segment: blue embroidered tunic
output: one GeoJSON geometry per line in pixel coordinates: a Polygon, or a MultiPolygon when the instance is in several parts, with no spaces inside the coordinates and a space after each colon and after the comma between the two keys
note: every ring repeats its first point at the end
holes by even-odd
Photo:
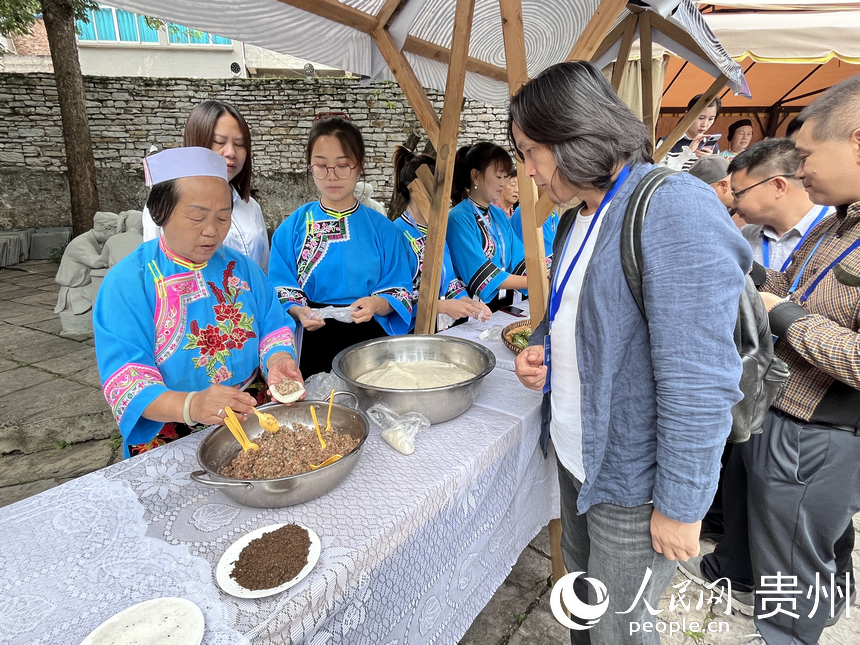
{"type": "Polygon", "coordinates": [[[495,206],[481,207],[469,198],[456,205],[450,212],[446,239],[456,273],[466,282],[469,293],[477,296],[486,304],[498,297],[500,286],[510,275],[525,275],[525,261],[523,243],[515,236],[504,211],[495,206]]]}
{"type": "Polygon", "coordinates": [[[295,358],[293,334],[296,325],[285,313],[264,273],[252,260],[224,246],[205,264],[196,264],[172,253],[162,239],[144,243],[109,271],[98,293],[93,314],[97,361],[105,395],[123,437],[125,457],[130,455],[129,446],[146,443],[156,436],[164,424],[143,418],[143,412],[157,397],[169,390],[201,391],[214,383],[241,388],[251,382],[258,366],[266,376],[266,361],[276,351],[287,351],[295,358]]]}
{"type": "MultiPolygon", "coordinates": [[[[558,212],[554,210],[547,218],[542,227],[543,237],[545,249],[546,265],[548,269],[551,267],[553,255],[553,244],[560,219],[558,212]]],[[[517,207],[512,215],[508,220],[517,238],[524,243],[522,223],[522,215],[520,207],[517,207]]]]}
{"type": "MultiPolygon", "coordinates": [[[[412,263],[413,277],[413,325],[417,310],[427,238],[427,227],[418,224],[414,220],[410,221],[411,215],[407,212],[393,222],[404,237],[414,258],[412,263]]],[[[449,250],[446,243],[444,250],[444,256],[440,284],[439,297],[447,299],[458,299],[468,297],[465,284],[457,276],[454,270],[449,250]]]]}
{"type": "Polygon", "coordinates": [[[318,201],[304,205],[291,214],[274,232],[268,275],[285,310],[295,306],[307,306],[309,302],[330,305],[349,305],[361,297],[378,296],[388,301],[393,311],[385,316],[374,317],[389,336],[407,333],[412,317],[412,273],[409,252],[401,240],[401,234],[384,215],[363,205],[342,213],[324,209],[318,201]]]}

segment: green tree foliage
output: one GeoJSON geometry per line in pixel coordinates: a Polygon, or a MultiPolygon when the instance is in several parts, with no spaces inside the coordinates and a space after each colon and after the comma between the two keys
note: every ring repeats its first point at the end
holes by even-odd
{"type": "MultiPolygon", "coordinates": [[[[0,36],[9,37],[27,34],[37,18],[42,12],[42,7],[39,0],[0,0],[0,36]]],[[[98,9],[98,3],[91,0],[72,0],[76,19],[89,22],[89,9],[98,9]]]]}

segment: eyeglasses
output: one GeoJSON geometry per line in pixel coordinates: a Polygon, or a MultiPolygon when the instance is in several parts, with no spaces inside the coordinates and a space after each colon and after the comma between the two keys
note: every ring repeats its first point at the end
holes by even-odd
{"type": "Polygon", "coordinates": [[[774,179],[779,178],[793,178],[796,176],[793,174],[782,174],[770,177],[737,192],[733,191],[732,192],[733,197],[735,201],[739,201],[743,196],[746,193],[750,190],[758,186],[766,183],[774,179]]]}
{"type": "Polygon", "coordinates": [[[329,167],[322,164],[315,164],[308,167],[316,179],[324,179],[328,176],[329,171],[333,171],[336,177],[340,179],[346,179],[350,176],[352,172],[357,166],[353,166],[346,164],[341,164],[329,167]]]}

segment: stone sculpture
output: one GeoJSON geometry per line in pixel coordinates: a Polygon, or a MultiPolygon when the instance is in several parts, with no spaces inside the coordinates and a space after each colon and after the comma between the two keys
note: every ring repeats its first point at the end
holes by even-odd
{"type": "Polygon", "coordinates": [[[120,223],[118,227],[121,232],[109,238],[105,243],[102,256],[108,268],[112,267],[138,247],[143,241],[142,211],[133,210],[120,212],[119,217],[120,223]]]}
{"type": "Polygon", "coordinates": [[[65,250],[56,277],[56,282],[61,285],[57,305],[54,311],[59,314],[65,335],[92,334],[92,308],[101,279],[95,285],[92,280],[94,271],[99,271],[102,278],[108,265],[103,253],[105,244],[110,237],[117,233],[119,218],[115,213],[97,212],[93,219],[93,229],[71,240],[65,250]]]}
{"type": "Polygon", "coordinates": [[[368,182],[358,181],[354,193],[356,198],[360,203],[381,213],[387,216],[387,212],[385,206],[379,202],[373,199],[374,187],[372,183],[368,182]]]}

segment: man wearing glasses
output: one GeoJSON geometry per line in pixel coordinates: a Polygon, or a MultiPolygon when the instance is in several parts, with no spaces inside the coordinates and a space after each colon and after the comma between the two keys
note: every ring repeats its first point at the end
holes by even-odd
{"type": "Polygon", "coordinates": [[[755,261],[770,269],[785,272],[793,252],[805,239],[809,231],[835,209],[814,204],[795,175],[800,159],[791,139],[768,139],[758,143],[737,155],[729,166],[734,206],[747,223],[741,230],[752,249],[755,261]]]}

